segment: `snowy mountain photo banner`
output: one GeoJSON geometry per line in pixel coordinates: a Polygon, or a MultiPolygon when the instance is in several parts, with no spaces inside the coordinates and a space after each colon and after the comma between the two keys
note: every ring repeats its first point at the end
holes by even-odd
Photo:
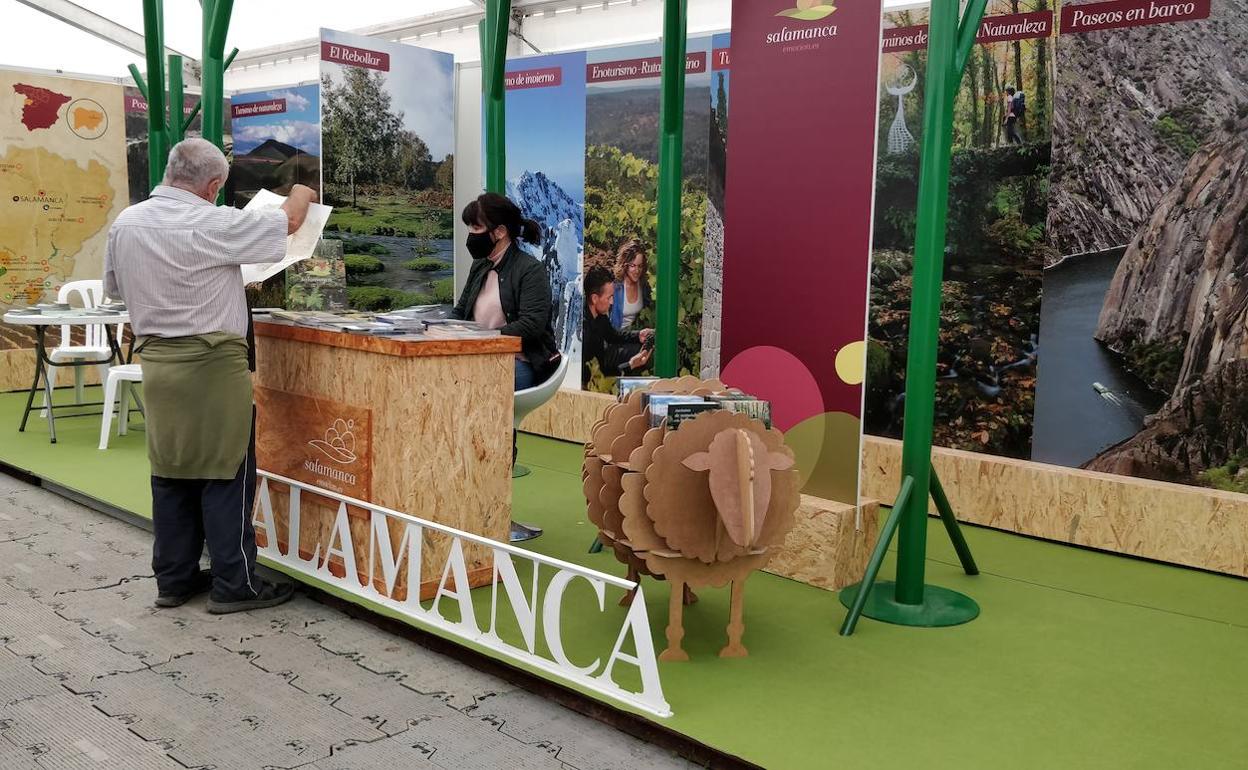
{"type": "Polygon", "coordinates": [[[585,227],[585,52],[515,59],[506,64],[507,195],[520,207],[525,217],[537,221],[544,231],[540,245],[521,245],[544,264],[550,279],[557,345],[570,362],[564,386],[575,390],[580,388],[582,321],[585,306],[582,290],[582,261],[585,227]]]}

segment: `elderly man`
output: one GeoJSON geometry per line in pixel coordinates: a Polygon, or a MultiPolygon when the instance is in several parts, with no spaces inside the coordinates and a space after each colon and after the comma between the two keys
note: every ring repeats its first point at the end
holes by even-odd
{"type": "Polygon", "coordinates": [[[149,199],[126,209],[109,230],[105,263],[105,292],[127,303],[144,370],[148,455],[150,459],[154,531],[153,567],[157,582],[157,607],[175,607],[210,589],[208,611],[219,614],[274,606],[291,598],[293,585],[264,582],[255,574],[256,550],[251,514],[255,491],[254,417],[248,336],[250,322],[240,265],[278,262],[285,256],[286,238],[301,226],[316,192],[297,184],[282,209],[249,212],[214,204],[230,168],[219,148],[202,139],[187,139],[171,149],[163,182],[153,190],[149,199]],[[198,568],[206,539],[211,560],[211,572],[198,568]]]}

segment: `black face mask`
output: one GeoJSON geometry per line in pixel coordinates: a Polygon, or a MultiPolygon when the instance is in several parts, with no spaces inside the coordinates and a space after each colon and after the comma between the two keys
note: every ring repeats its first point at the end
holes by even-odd
{"type": "Polygon", "coordinates": [[[470,233],[466,240],[466,246],[468,251],[472,258],[477,260],[489,258],[495,247],[495,244],[488,231],[480,233],[470,233]]]}

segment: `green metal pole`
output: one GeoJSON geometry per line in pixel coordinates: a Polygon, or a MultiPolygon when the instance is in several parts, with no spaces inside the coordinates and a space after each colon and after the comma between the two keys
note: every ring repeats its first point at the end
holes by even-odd
{"type": "MultiPolygon", "coordinates": [[[[858,586],[840,630],[842,636],[851,636],[862,613],[876,580],[889,545],[897,529],[900,517],[906,508],[914,490],[913,479],[907,477],[903,480],[893,507],[883,528],[880,532],[862,581],[858,586]]],[[[842,594],[842,601],[846,599],[846,594],[842,594]]]]}
{"type": "Polygon", "coordinates": [[[147,85],[148,121],[149,189],[159,185],[163,177],[169,149],[167,128],[168,120],[165,98],[165,77],[163,51],[163,0],[143,0],[146,63],[149,80],[147,85]]]}
{"type": "MultiPolygon", "coordinates": [[[[903,437],[902,476],[914,479],[914,489],[925,491],[931,488],[931,458],[938,340],[952,142],[952,115],[954,78],[950,76],[957,52],[958,0],[933,0],[931,5],[921,161],[912,298],[910,316],[903,437]]],[[[921,605],[924,599],[927,522],[927,494],[912,494],[900,519],[895,600],[900,605],[921,605]]]]}
{"type": "Polygon", "coordinates": [[[182,132],[183,136],[200,112],[202,105],[202,100],[197,100],[190,111],[185,117],[182,123],[182,132]]]}
{"type": "Polygon", "coordinates": [[[953,90],[955,94],[965,73],[965,69],[971,50],[974,46],[979,26],[986,9],[987,0],[969,0],[958,30],[957,51],[951,75],[954,79],[953,90]]]}
{"type": "Polygon", "coordinates": [[[128,68],[135,83],[137,89],[145,100],[148,100],[147,86],[145,80],[136,65],[130,64],[128,68]]]}
{"type": "Polygon", "coordinates": [[[486,0],[486,17],[481,30],[482,79],[485,132],[485,174],[487,191],[502,194],[506,193],[506,128],[505,83],[506,52],[510,24],[511,0],[486,0]]]}
{"type": "Polygon", "coordinates": [[[946,238],[954,108],[964,66],[986,5],[986,0],[971,0],[962,21],[958,23],[958,0],[933,0],[931,5],[918,212],[907,365],[902,460],[902,486],[863,583],[842,590],[840,601],[851,609],[842,626],[842,635],[850,635],[860,615],[909,626],[947,626],[967,622],[978,616],[980,608],[972,599],[955,591],[925,584],[927,517],[927,490],[935,499],[943,521],[967,574],[979,573],[947,499],[931,465],[931,452],[943,260],[946,238]],[[875,583],[876,563],[887,545],[894,517],[898,520],[897,581],[875,583]]]}
{"type": "MultiPolygon", "coordinates": [[[[202,107],[202,98],[196,100],[191,109],[184,118],[182,124],[182,132],[184,135],[200,112],[202,107]]],[[[223,63],[223,71],[228,70],[235,58],[239,52],[239,48],[234,48],[231,52],[225,59],[223,63]]]]}
{"type": "Polygon", "coordinates": [[[941,483],[934,469],[931,472],[931,495],[944,525],[965,572],[970,575],[976,575],[980,573],[941,483]]]}
{"type": "Polygon", "coordinates": [[[202,89],[201,100],[203,117],[202,126],[203,137],[223,150],[223,98],[224,48],[232,12],[233,0],[203,0],[203,35],[204,47],[202,59],[202,89]]]}
{"type": "Polygon", "coordinates": [[[659,377],[674,377],[679,375],[678,341],[681,240],[684,112],[686,63],[687,0],[664,0],[664,16],[659,157],[659,182],[657,199],[658,238],[655,371],[659,377]]]}
{"type": "Polygon", "coordinates": [[[169,107],[170,118],[168,126],[169,140],[170,147],[181,141],[184,135],[182,110],[185,99],[184,95],[183,72],[183,61],[181,55],[172,54],[168,55],[169,107]]]}

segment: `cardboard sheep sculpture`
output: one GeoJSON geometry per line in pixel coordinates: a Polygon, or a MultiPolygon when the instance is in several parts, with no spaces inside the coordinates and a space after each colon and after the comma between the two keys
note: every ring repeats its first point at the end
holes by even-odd
{"type": "MultiPolygon", "coordinates": [[[[682,647],[684,605],[695,599],[690,589],[731,584],[731,605],[727,644],[720,652],[721,657],[743,657],[748,653],[744,645],[744,583],[752,572],[764,567],[794,524],[794,514],[800,502],[800,482],[792,451],[784,445],[782,434],[747,416],[727,411],[711,411],[684,422],[678,430],[648,427],[648,417],[641,408],[641,392],[633,392],[626,401],[609,406],[587,445],[583,475],[589,518],[599,529],[599,538],[628,567],[631,580],[647,574],[670,582],[668,648],[659,657],[666,662],[689,659],[682,647]]],[[[726,390],[722,383],[689,377],[655,383],[651,391],[708,395],[726,390]]]]}

